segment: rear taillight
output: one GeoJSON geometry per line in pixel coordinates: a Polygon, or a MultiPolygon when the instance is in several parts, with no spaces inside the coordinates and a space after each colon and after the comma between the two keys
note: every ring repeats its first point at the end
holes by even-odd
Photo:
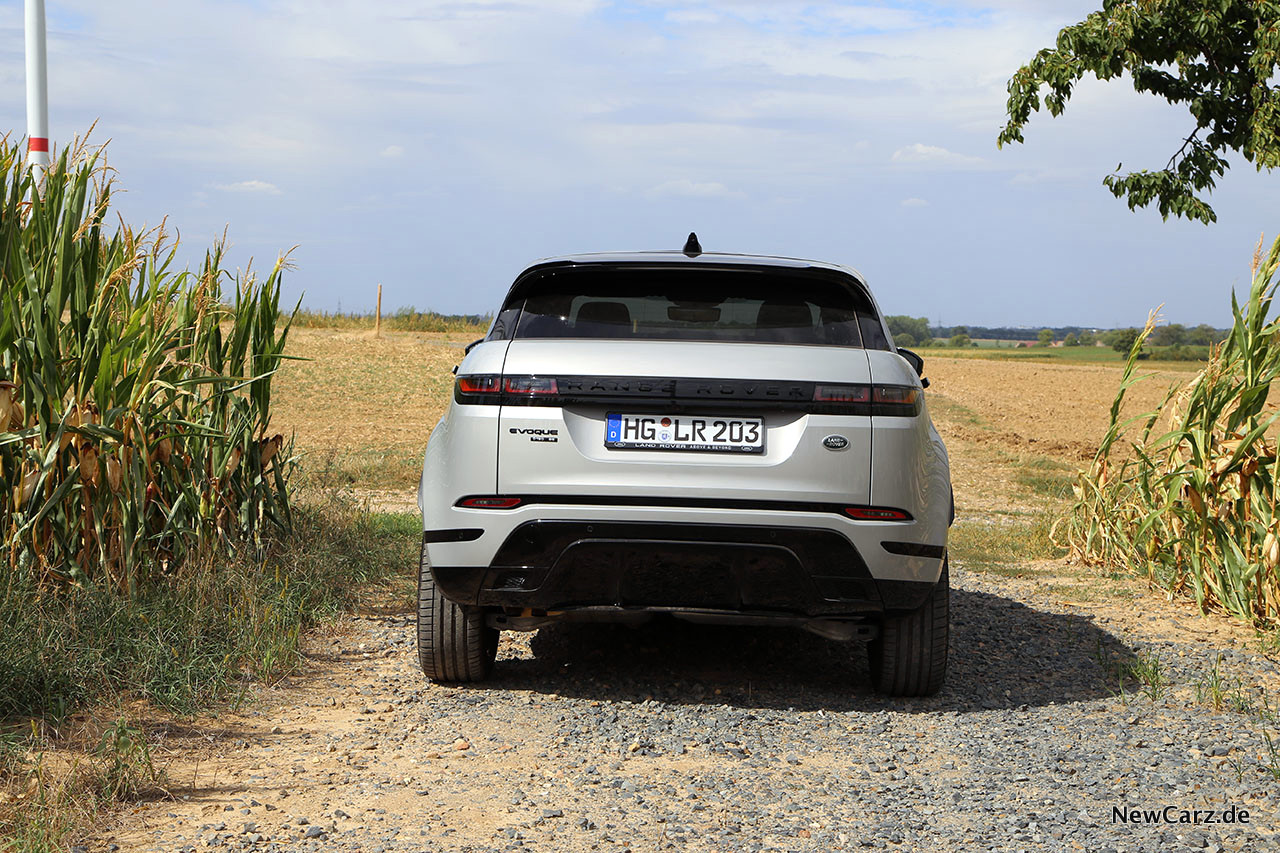
{"type": "Polygon", "coordinates": [[[456,390],[459,394],[468,395],[498,395],[501,390],[501,382],[500,377],[488,375],[467,375],[457,377],[456,390]]]}
{"type": "Polygon", "coordinates": [[[494,496],[473,496],[460,499],[456,505],[462,508],[489,509],[512,509],[522,504],[522,499],[518,497],[494,496]]]}
{"type": "Polygon", "coordinates": [[[558,396],[558,384],[556,378],[529,376],[504,377],[495,375],[463,375],[458,377],[455,386],[455,400],[460,403],[497,405],[503,403],[529,405],[530,399],[550,399],[558,396]]]}
{"type": "Polygon", "coordinates": [[[834,385],[820,384],[815,386],[813,398],[814,402],[831,403],[869,403],[872,398],[872,390],[870,386],[860,385],[834,385]]]}
{"type": "Polygon", "coordinates": [[[527,395],[552,395],[557,393],[557,381],[553,378],[527,376],[525,377],[509,377],[504,380],[504,389],[508,394],[527,395]]]}
{"type": "Polygon", "coordinates": [[[882,386],[878,385],[873,387],[873,400],[877,404],[896,406],[914,407],[919,397],[919,389],[908,386],[882,386]]]}
{"type": "Polygon", "coordinates": [[[505,376],[489,374],[458,375],[455,385],[455,402],[465,405],[560,406],[580,404],[632,406],[673,406],[704,405],[729,406],[756,411],[771,409],[801,410],[816,414],[899,417],[912,417],[921,413],[921,388],[911,386],[831,383],[781,383],[760,395],[757,386],[770,384],[735,380],[657,379],[649,377],[533,376],[505,376]]]}
{"type": "Polygon", "coordinates": [[[911,521],[910,513],[897,509],[873,507],[846,507],[844,513],[855,520],[878,521],[911,521]]]}
{"type": "Polygon", "coordinates": [[[876,416],[911,417],[920,414],[921,404],[921,389],[913,386],[875,385],[872,389],[871,415],[876,416]]]}
{"type": "Polygon", "coordinates": [[[920,389],[910,386],[882,385],[856,385],[818,384],[814,386],[813,401],[816,410],[820,413],[869,415],[878,416],[914,416],[919,413],[920,389]]]}

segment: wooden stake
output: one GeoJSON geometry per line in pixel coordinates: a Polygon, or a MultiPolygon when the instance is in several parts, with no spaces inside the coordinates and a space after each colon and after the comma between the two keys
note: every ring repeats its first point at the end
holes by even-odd
{"type": "Polygon", "coordinates": [[[380,337],[381,317],[382,289],[382,285],[379,283],[377,287],[377,301],[375,327],[375,337],[380,337]]]}

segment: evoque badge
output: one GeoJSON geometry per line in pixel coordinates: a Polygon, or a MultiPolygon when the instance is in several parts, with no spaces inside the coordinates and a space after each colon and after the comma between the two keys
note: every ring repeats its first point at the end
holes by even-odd
{"type": "Polygon", "coordinates": [[[835,434],[827,436],[823,440],[823,445],[829,449],[834,450],[842,450],[848,447],[849,443],[848,439],[842,435],[835,434]]]}

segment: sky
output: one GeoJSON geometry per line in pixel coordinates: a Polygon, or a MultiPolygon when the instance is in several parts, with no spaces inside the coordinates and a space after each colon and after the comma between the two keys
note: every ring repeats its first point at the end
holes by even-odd
{"type": "MultiPolygon", "coordinates": [[[[381,282],[385,310],[408,305],[450,313],[491,313],[519,271],[535,258],[576,252],[676,248],[695,230],[706,250],[799,256],[849,265],[865,274],[885,313],[924,316],[944,325],[1133,326],[1160,304],[1168,322],[1228,324],[1231,288],[1247,289],[1253,246],[1280,228],[1280,173],[1260,173],[1237,156],[1211,198],[1219,223],[1163,222],[1155,209],[1132,212],[1101,185],[1113,169],[1161,168],[1193,125],[1188,113],[1118,82],[1080,84],[1064,116],[1033,115],[1024,144],[997,149],[1009,76],[1063,27],[1082,19],[1099,1],[795,2],[788,0],[440,0],[112,0],[47,0],[51,138],[59,146],[90,129],[118,173],[118,210],[132,224],[167,222],[179,231],[189,263],[226,230],[232,265],[265,267],[293,248],[285,295],[317,310],[370,310],[381,282]]],[[[26,128],[21,0],[0,0],[0,131],[22,137],[26,128]]]]}

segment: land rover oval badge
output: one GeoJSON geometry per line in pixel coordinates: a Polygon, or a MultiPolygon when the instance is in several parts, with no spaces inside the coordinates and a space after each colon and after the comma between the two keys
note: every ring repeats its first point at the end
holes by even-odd
{"type": "Polygon", "coordinates": [[[828,436],[823,439],[824,446],[832,450],[842,450],[848,447],[849,443],[848,439],[841,435],[834,434],[828,436]]]}

